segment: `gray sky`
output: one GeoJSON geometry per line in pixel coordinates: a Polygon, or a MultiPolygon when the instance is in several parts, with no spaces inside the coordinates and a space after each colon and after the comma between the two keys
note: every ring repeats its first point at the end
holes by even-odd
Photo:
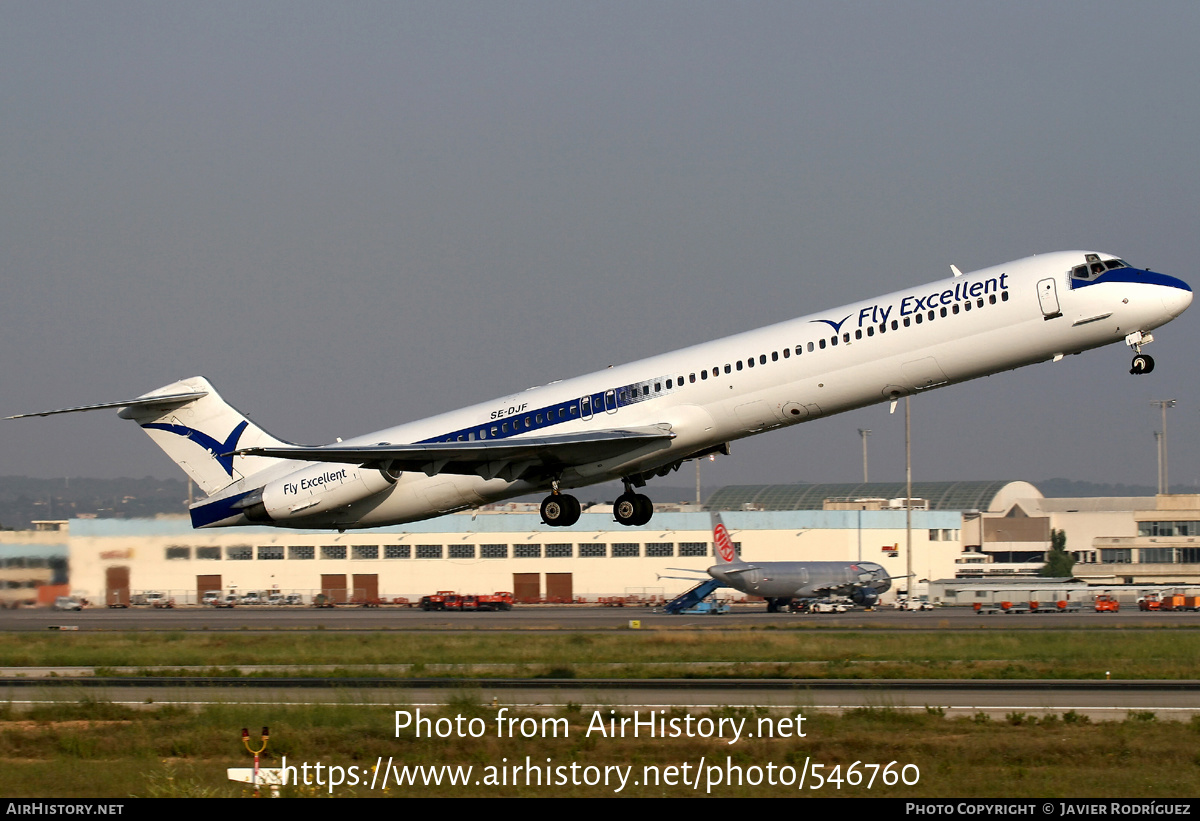
{"type": "MultiPolygon", "coordinates": [[[[539,384],[942,277],[1043,251],[1099,249],[1200,285],[1195,268],[1200,133],[1200,7],[1197,3],[702,3],[628,3],[7,3],[0,6],[0,343],[4,352],[2,415],[132,397],[182,377],[205,374],[228,399],[277,436],[310,444],[355,435],[539,384]]],[[[921,479],[1050,478],[1154,484],[1154,398],[1180,399],[1170,418],[1172,480],[1198,482],[1200,307],[1159,331],[1154,375],[1130,377],[1128,349],[1118,346],[922,395],[914,400],[915,473],[921,479]]],[[[872,479],[903,477],[903,419],[882,405],[734,444],[734,455],[705,466],[706,482],[850,481],[862,475],[858,427],[871,428],[872,479]]],[[[0,474],[59,476],[175,475],[173,465],[135,427],[109,413],[0,423],[0,474]]]]}

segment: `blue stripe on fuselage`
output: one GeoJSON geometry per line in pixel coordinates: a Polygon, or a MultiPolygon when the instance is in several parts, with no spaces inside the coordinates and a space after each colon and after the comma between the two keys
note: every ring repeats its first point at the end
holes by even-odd
{"type": "Polygon", "coordinates": [[[189,510],[193,529],[198,529],[242,514],[242,509],[233,506],[255,491],[248,491],[194,507],[189,510]]]}
{"type": "Polygon", "coordinates": [[[608,390],[550,405],[507,413],[483,424],[475,425],[419,441],[415,444],[428,444],[470,440],[473,434],[473,441],[508,438],[532,431],[545,429],[584,418],[581,408],[584,399],[589,400],[590,408],[588,418],[594,418],[616,410],[666,395],[677,391],[679,386],[653,391],[653,384],[667,382],[665,377],[620,387],[608,390]]]}

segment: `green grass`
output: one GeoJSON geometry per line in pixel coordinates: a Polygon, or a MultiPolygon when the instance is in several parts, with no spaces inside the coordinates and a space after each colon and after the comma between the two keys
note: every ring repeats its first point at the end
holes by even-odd
{"type": "Polygon", "coordinates": [[[489,677],[808,678],[1029,678],[1200,679],[1200,632],[1163,629],[1086,631],[1048,630],[906,632],[771,630],[750,629],[689,632],[664,631],[592,633],[488,633],[427,636],[399,633],[340,634],[323,632],[252,634],[102,633],[0,634],[0,666],[95,666],[103,674],[117,674],[116,667],[155,667],[130,674],[181,674],[212,676],[250,674],[238,669],[244,665],[283,666],[290,675],[485,678],[489,677]]]}
{"type": "MultiPolygon", "coordinates": [[[[639,780],[646,766],[715,765],[727,767],[803,766],[806,758],[844,776],[854,762],[911,764],[920,769],[917,785],[829,786],[807,795],[863,795],[905,797],[1188,797],[1200,793],[1200,725],[1146,720],[1138,715],[1116,722],[1089,722],[1074,714],[1039,716],[1012,714],[999,721],[983,717],[946,719],[935,710],[900,710],[885,705],[848,711],[845,715],[806,713],[805,737],[743,739],[732,745],[723,739],[605,738],[585,735],[594,710],[578,706],[515,716],[567,718],[571,729],[565,738],[500,739],[494,731],[495,708],[468,697],[443,709],[422,708],[424,717],[481,716],[489,731],[479,739],[417,738],[412,729],[396,734],[393,708],[349,703],[315,707],[216,705],[194,710],[172,707],[140,711],[94,700],[21,712],[0,706],[0,796],[20,797],[238,796],[246,789],[225,781],[225,768],[251,764],[239,733],[248,726],[257,744],[259,727],[268,723],[272,732],[262,766],[319,762],[369,771],[379,759],[405,765],[470,765],[478,776],[484,767],[550,759],[554,765],[632,766],[639,780]]],[[[390,796],[612,796],[614,790],[604,787],[512,785],[390,788],[390,796]]],[[[716,786],[712,796],[798,795],[796,787],[762,785],[716,786]]],[[[705,788],[629,785],[621,795],[705,795],[705,788]]],[[[695,718],[743,717],[753,727],[759,717],[784,715],[761,710],[692,710],[695,718]]],[[[320,798],[331,793],[315,785],[286,788],[285,795],[320,798]]],[[[384,795],[383,791],[342,785],[333,791],[334,797],[384,795]]]]}

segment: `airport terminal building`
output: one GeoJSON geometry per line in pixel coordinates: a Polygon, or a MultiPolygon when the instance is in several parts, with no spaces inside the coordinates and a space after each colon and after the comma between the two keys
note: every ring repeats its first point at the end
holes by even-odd
{"type": "MultiPolygon", "coordinates": [[[[569,529],[545,527],[534,506],[511,503],[400,526],[338,533],[259,528],[193,530],[185,517],[146,519],[74,519],[60,523],[45,523],[37,536],[41,548],[68,555],[70,592],[94,603],[123,603],[148,591],[164,592],[179,604],[197,602],[207,590],[242,596],[254,590],[262,597],[298,595],[308,604],[321,594],[333,602],[414,600],[442,589],[477,594],[504,590],[525,601],[595,601],[611,597],[670,598],[693,585],[685,576],[703,578],[712,561],[711,517],[706,510],[662,507],[647,526],[629,528],[616,524],[608,505],[584,512],[578,524],[569,529]]],[[[906,510],[876,509],[729,510],[721,514],[744,558],[751,561],[875,561],[899,578],[906,574],[906,510]]],[[[913,568],[923,579],[951,575],[960,552],[960,516],[956,511],[912,510],[913,568]]],[[[30,543],[29,534],[0,533],[0,543],[30,543]]]]}
{"type": "MultiPolygon", "coordinates": [[[[39,531],[0,532],[0,604],[52,602],[55,595],[75,594],[95,603],[126,603],[154,590],[182,604],[195,603],[209,590],[224,595],[297,596],[306,604],[321,596],[331,602],[414,600],[443,589],[472,594],[511,591],[522,601],[595,601],[617,597],[670,598],[688,588],[713,562],[710,509],[719,511],[746,561],[874,561],[898,579],[906,577],[908,532],[903,483],[732,486],[718,489],[703,507],[661,505],[648,526],[618,526],[608,505],[595,505],[569,530],[542,525],[536,505],[509,503],[406,525],[341,533],[270,528],[192,529],[186,516],[145,519],[81,519],[41,523],[39,531]]],[[[1074,576],[1090,585],[1200,580],[1200,497],[1113,499],[1045,499],[1029,482],[914,482],[911,518],[913,592],[923,594],[927,582],[951,579],[981,584],[1034,575],[1044,561],[1051,529],[1066,529],[1069,549],[1079,559],[1074,576]]],[[[890,602],[907,583],[898,580],[882,599],[890,602]]]]}

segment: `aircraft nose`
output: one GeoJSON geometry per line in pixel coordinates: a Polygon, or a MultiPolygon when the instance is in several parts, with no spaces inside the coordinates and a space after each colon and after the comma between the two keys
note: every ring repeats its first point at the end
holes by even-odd
{"type": "Polygon", "coordinates": [[[1165,309],[1172,318],[1177,317],[1190,306],[1193,298],[1193,291],[1184,281],[1173,278],[1164,278],[1171,281],[1164,283],[1169,287],[1163,288],[1162,299],[1165,309]]]}

